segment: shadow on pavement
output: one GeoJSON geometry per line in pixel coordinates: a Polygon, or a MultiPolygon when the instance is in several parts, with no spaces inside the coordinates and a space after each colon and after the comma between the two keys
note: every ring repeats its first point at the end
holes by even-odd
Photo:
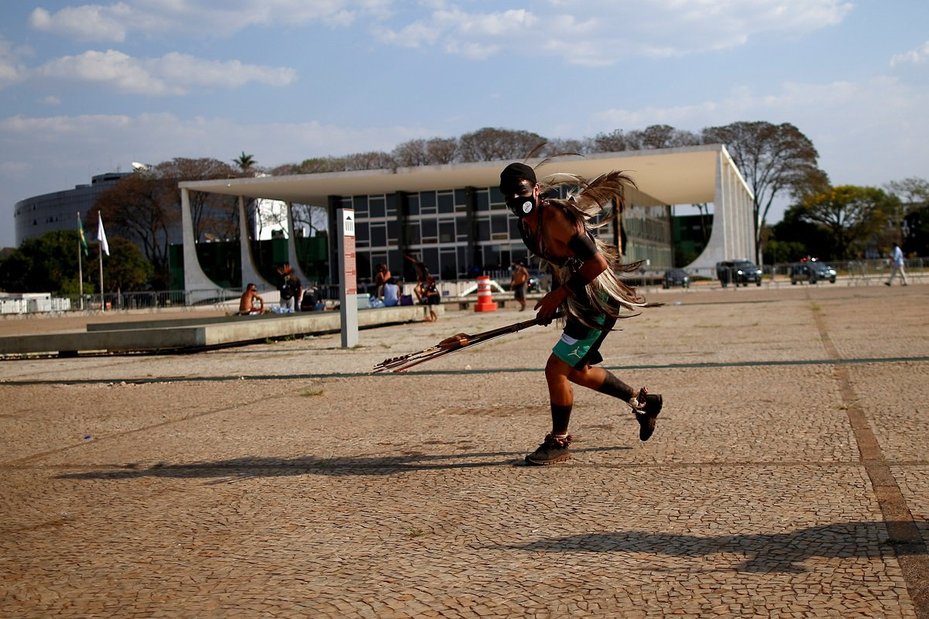
{"type": "Polygon", "coordinates": [[[502,546],[506,548],[534,552],[636,552],[693,558],[725,553],[746,556],[745,561],[733,567],[738,571],[756,573],[798,573],[807,571],[801,564],[811,557],[874,559],[876,550],[883,557],[924,554],[925,546],[921,543],[907,543],[891,539],[887,531],[900,522],[846,522],[810,527],[787,533],[755,534],[738,534],[711,536],[638,531],[601,532],[545,539],[518,545],[502,546]]]}
{"type": "MultiPolygon", "coordinates": [[[[451,454],[430,454],[410,452],[395,456],[363,456],[328,458],[305,456],[293,458],[259,457],[246,457],[210,462],[199,462],[176,464],[157,464],[143,468],[135,464],[111,465],[103,470],[59,474],[56,479],[87,480],[120,480],[150,477],[181,478],[221,478],[225,479],[305,475],[355,476],[362,475],[386,475],[425,470],[458,469],[522,465],[525,452],[498,451],[451,454]]],[[[625,450],[629,447],[603,447],[595,448],[571,449],[574,454],[625,450]]]]}

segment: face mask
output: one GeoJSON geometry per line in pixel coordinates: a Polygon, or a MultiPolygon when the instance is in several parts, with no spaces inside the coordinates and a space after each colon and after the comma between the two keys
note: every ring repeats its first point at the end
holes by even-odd
{"type": "Polygon", "coordinates": [[[506,203],[509,209],[518,217],[525,217],[533,213],[537,205],[535,197],[533,195],[525,197],[520,196],[509,199],[506,203]]]}

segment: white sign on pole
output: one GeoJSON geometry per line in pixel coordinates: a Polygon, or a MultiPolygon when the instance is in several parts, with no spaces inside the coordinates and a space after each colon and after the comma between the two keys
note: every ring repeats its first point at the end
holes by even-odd
{"type": "Polygon", "coordinates": [[[347,209],[343,209],[343,231],[344,236],[355,237],[354,216],[354,211],[347,209]]]}
{"type": "Polygon", "coordinates": [[[354,347],[358,342],[358,316],[356,257],[354,223],[354,209],[339,209],[342,216],[338,219],[339,267],[341,277],[340,298],[341,342],[343,348],[354,347]]]}

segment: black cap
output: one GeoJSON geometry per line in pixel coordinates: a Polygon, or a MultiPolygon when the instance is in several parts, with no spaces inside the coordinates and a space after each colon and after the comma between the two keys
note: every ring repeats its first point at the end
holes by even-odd
{"type": "Polygon", "coordinates": [[[518,188],[519,182],[524,179],[530,181],[531,184],[535,185],[537,181],[534,169],[523,163],[516,162],[508,165],[500,174],[500,190],[504,193],[508,193],[518,188]]]}

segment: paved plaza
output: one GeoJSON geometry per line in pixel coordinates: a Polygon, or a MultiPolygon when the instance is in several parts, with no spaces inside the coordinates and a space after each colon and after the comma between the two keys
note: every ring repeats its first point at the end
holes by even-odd
{"type": "MultiPolygon", "coordinates": [[[[357,348],[342,349],[339,334],[261,343],[187,355],[114,355],[0,360],[0,617],[744,617],[929,617],[929,285],[848,287],[836,285],[651,291],[648,300],[661,305],[620,323],[603,347],[604,364],[628,383],[662,393],[665,404],[653,439],[642,444],[630,410],[602,394],[576,389],[573,460],[547,468],[521,465],[550,427],[542,366],[559,333],[554,325],[504,336],[398,374],[370,374],[376,362],[423,348],[457,332],[475,333],[526,319],[531,313],[449,311],[436,323],[420,322],[361,331],[357,348]]],[[[46,318],[3,324],[28,332],[46,318]]]]}

